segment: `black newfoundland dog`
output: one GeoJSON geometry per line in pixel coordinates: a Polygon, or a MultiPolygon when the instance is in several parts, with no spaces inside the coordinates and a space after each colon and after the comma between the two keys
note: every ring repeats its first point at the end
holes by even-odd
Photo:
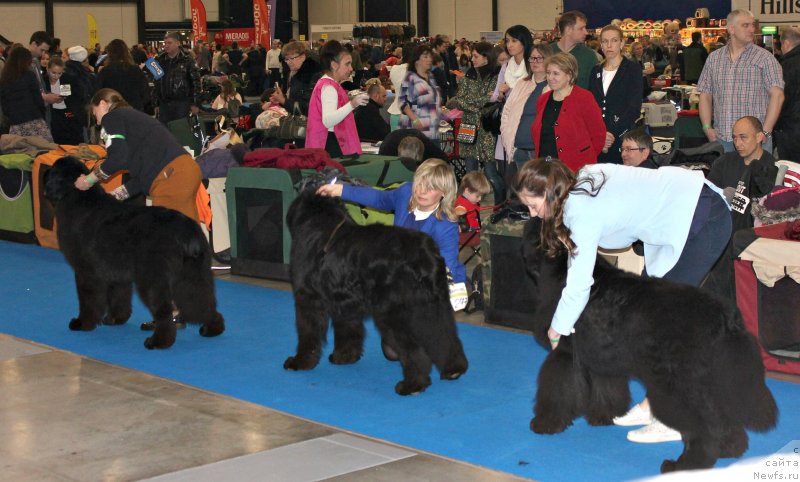
{"type": "Polygon", "coordinates": [[[357,362],[363,354],[364,319],[371,314],[384,343],[398,354],[404,377],[395,387],[396,394],[407,395],[422,392],[431,384],[430,375],[432,364],[436,366],[442,379],[455,380],[467,371],[468,364],[458,337],[451,306],[444,262],[433,240],[425,234],[400,228],[380,225],[359,226],[350,219],[340,201],[315,195],[307,189],[291,205],[287,214],[287,222],[292,238],[290,272],[295,303],[298,343],[296,355],[287,358],[283,367],[292,370],[311,370],[318,364],[331,317],[334,334],[334,348],[328,359],[333,364],[351,364],[357,362]]]}
{"type": "MultiPolygon", "coordinates": [[[[613,417],[624,415],[630,406],[629,377],[639,379],[646,388],[652,412],[657,419],[680,432],[684,443],[684,451],[677,460],[664,460],[661,472],[712,467],[718,458],[740,457],[748,448],[747,430],[766,431],[775,426],[778,412],[774,399],[764,382],[764,369],[755,340],[744,328],[738,311],[697,288],[652,278],[644,278],[618,270],[598,256],[590,299],[571,336],[562,338],[556,349],[549,354],[540,370],[533,418],[529,426],[535,433],[552,434],[563,432],[578,416],[584,416],[591,425],[611,425],[613,417]]],[[[565,252],[555,259],[548,258],[539,250],[540,220],[534,219],[526,225],[523,248],[527,269],[537,284],[539,303],[536,308],[534,333],[538,341],[549,347],[546,332],[566,281],[567,257],[565,252]]]]}
{"type": "Polygon", "coordinates": [[[135,282],[140,298],[153,315],[156,330],[144,343],[146,348],[170,348],[176,339],[176,328],[172,320],[173,301],[183,321],[201,323],[200,334],[208,337],[220,335],[224,330],[224,318],[217,312],[209,246],[198,224],[179,212],[166,208],[136,206],[119,202],[97,185],[84,192],[74,187],[75,179],[89,172],[82,162],[70,156],[58,160],[46,175],[45,194],[56,206],[57,236],[61,250],[74,271],[79,301],[79,315],[68,323],[72,331],[91,331],[99,324],[116,325],[124,324],[131,315],[132,286],[135,282]]]}

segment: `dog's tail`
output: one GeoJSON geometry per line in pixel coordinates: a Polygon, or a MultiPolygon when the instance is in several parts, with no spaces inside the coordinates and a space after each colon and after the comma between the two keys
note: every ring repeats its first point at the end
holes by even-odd
{"type": "Polygon", "coordinates": [[[765,372],[756,339],[743,328],[738,310],[733,310],[728,316],[735,317],[727,322],[726,334],[714,345],[712,360],[713,365],[712,374],[718,389],[719,405],[725,413],[721,414],[730,421],[740,423],[749,429],[760,432],[767,431],[776,425],[778,417],[778,409],[772,394],[765,383],[765,372]]]}

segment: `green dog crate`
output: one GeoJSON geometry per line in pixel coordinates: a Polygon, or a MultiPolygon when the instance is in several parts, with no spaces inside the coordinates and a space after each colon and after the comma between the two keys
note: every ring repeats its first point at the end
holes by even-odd
{"type": "Polygon", "coordinates": [[[33,209],[33,204],[31,180],[31,173],[33,158],[26,154],[8,154],[0,156],[0,239],[25,243],[36,243],[33,209]]]}
{"type": "MultiPolygon", "coordinates": [[[[236,167],[229,170],[226,185],[231,248],[231,273],[240,275],[282,280],[288,280],[291,238],[285,223],[286,214],[291,203],[296,197],[295,184],[305,176],[313,174],[314,170],[286,170],[270,168],[256,168],[236,167]]],[[[356,159],[344,159],[342,163],[345,167],[349,176],[361,179],[373,186],[382,186],[411,181],[414,173],[408,169],[395,156],[363,155],[356,159]]]]}

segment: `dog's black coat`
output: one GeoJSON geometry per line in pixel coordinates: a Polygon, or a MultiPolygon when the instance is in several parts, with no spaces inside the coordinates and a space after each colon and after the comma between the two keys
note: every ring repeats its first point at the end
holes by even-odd
{"type": "MultiPolygon", "coordinates": [[[[764,383],[764,368],[755,340],[744,328],[738,312],[701,289],[652,278],[642,278],[619,270],[598,257],[590,299],[571,336],[561,338],[557,348],[548,355],[540,370],[533,418],[529,426],[536,434],[562,433],[578,416],[584,416],[591,425],[610,425],[614,417],[623,415],[630,406],[629,377],[637,378],[645,385],[653,416],[680,432],[684,443],[684,451],[677,460],[664,460],[661,472],[712,467],[718,458],[740,457],[749,447],[745,428],[765,432],[776,425],[778,410],[771,393],[764,383]]],[[[535,218],[526,225],[523,248],[527,269],[537,284],[539,304],[536,309],[534,335],[542,344],[549,346],[547,331],[566,280],[567,258],[565,251],[554,259],[547,258],[539,248],[540,222],[535,218]]]]}
{"type": "Polygon", "coordinates": [[[295,303],[298,343],[296,355],[287,358],[283,368],[294,370],[310,370],[318,364],[330,317],[334,333],[334,349],[328,360],[336,364],[356,363],[363,354],[364,319],[371,314],[384,342],[398,354],[404,377],[394,388],[399,395],[406,395],[420,392],[430,385],[431,364],[436,365],[442,379],[456,379],[466,371],[468,366],[457,332],[451,306],[444,262],[433,240],[425,234],[400,228],[380,225],[359,226],[351,220],[338,200],[318,196],[306,190],[290,205],[286,220],[292,237],[290,272],[295,303]]]}
{"type": "Polygon", "coordinates": [[[153,335],[144,341],[147,348],[168,348],[175,342],[176,328],[172,320],[173,301],[180,312],[181,319],[191,323],[201,323],[200,335],[215,336],[224,332],[224,318],[217,312],[209,246],[198,224],[179,212],[166,208],[136,206],[118,202],[97,185],[84,192],[74,187],[75,179],[89,171],[80,161],[68,156],[58,160],[46,174],[45,195],[56,205],[57,235],[61,251],[74,270],[79,301],[79,316],[70,321],[69,329],[79,331],[93,330],[97,324],[119,325],[125,323],[131,315],[132,290],[134,282],[142,301],[152,314],[156,325],[153,335]]]}

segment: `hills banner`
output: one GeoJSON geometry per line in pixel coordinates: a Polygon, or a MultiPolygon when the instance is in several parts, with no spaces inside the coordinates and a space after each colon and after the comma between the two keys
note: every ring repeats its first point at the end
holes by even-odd
{"type": "Polygon", "coordinates": [[[254,42],[261,45],[267,49],[271,49],[271,30],[270,25],[271,11],[273,6],[273,2],[268,2],[265,0],[253,0],[253,7],[254,25],[255,37],[254,42]]]}
{"type": "Polygon", "coordinates": [[[202,0],[191,0],[190,6],[193,36],[195,41],[208,41],[208,35],[206,17],[206,11],[202,0]]]}

